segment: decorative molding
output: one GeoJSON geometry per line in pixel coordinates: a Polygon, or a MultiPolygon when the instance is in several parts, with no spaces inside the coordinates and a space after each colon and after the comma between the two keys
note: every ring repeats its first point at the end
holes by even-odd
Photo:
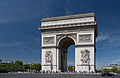
{"type": "Polygon", "coordinates": [[[45,30],[52,29],[56,29],[67,28],[80,27],[95,26],[98,24],[95,22],[81,22],[83,23],[79,23],[69,24],[64,24],[58,25],[46,26],[41,26],[40,25],[39,30],[45,30]]]}
{"type": "Polygon", "coordinates": [[[95,65],[83,64],[79,65],[76,66],[95,66],[95,65]]]}
{"type": "Polygon", "coordinates": [[[43,37],[43,44],[54,44],[55,42],[55,38],[53,37],[43,37]]]}
{"type": "Polygon", "coordinates": [[[49,26],[56,25],[67,24],[71,24],[85,22],[91,22],[95,21],[94,18],[95,17],[85,17],[83,18],[79,18],[69,19],[61,20],[51,21],[43,22],[42,21],[41,26],[49,26]]]}
{"type": "Polygon", "coordinates": [[[79,35],[79,43],[88,42],[92,42],[92,34],[81,34],[83,35],[79,35]]]}
{"type": "Polygon", "coordinates": [[[90,27],[85,28],[87,27],[77,27],[73,28],[61,29],[48,30],[42,31],[42,34],[52,34],[56,33],[56,34],[60,35],[66,33],[70,32],[69,33],[77,32],[75,33],[80,32],[78,33],[82,32],[89,33],[87,32],[91,32],[95,29],[94,28],[93,26],[88,26],[90,27]],[[62,34],[60,34],[60,33],[61,33],[62,34]]]}
{"type": "Polygon", "coordinates": [[[97,46],[94,44],[78,44],[80,45],[75,45],[75,47],[82,47],[93,46],[97,46]]]}
{"type": "Polygon", "coordinates": [[[85,50],[81,50],[81,59],[80,59],[83,64],[89,64],[90,62],[90,51],[86,49],[85,50]]]}
{"type": "MultiPolygon", "coordinates": [[[[45,64],[43,65],[40,66],[50,66],[52,65],[50,64],[45,64]]],[[[56,66],[57,65],[53,65],[51,66],[56,66]]]]}
{"type": "Polygon", "coordinates": [[[76,41],[77,39],[77,33],[75,33],[67,35],[75,39],[76,41]]]}
{"type": "Polygon", "coordinates": [[[44,49],[53,48],[58,48],[60,47],[52,46],[43,46],[40,48],[44,49]]]}
{"type": "Polygon", "coordinates": [[[66,34],[58,34],[60,35],[56,35],[56,42],[57,42],[62,38],[68,35],[66,34]]]}
{"type": "Polygon", "coordinates": [[[54,17],[46,18],[42,18],[41,22],[51,21],[60,20],[71,19],[80,18],[91,17],[95,17],[95,14],[93,13],[85,13],[87,14],[82,14],[72,15],[64,16],[54,17]]]}
{"type": "Polygon", "coordinates": [[[69,34],[60,34],[56,36],[56,38],[57,44],[59,40],[64,37],[71,37],[76,40],[77,40],[77,33],[73,33],[69,34]]]}

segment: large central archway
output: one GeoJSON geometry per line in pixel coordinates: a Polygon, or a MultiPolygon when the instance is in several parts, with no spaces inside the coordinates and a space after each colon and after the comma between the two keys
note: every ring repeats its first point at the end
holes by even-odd
{"type": "Polygon", "coordinates": [[[67,50],[69,46],[74,45],[75,45],[75,43],[73,39],[69,37],[64,37],[66,38],[61,39],[59,43],[59,68],[62,72],[66,72],[67,70],[67,52],[68,54],[67,50]]]}

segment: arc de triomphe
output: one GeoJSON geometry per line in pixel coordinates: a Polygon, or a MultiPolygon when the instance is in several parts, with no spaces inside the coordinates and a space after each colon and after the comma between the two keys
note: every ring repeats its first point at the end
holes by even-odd
{"type": "Polygon", "coordinates": [[[96,64],[96,45],[97,29],[97,25],[95,15],[94,13],[89,13],[87,14],[82,14],[76,15],[64,16],[48,18],[43,18],[41,21],[41,25],[39,28],[40,31],[41,29],[41,37],[42,41],[41,50],[41,62],[42,70],[53,70],[57,71],[60,70],[63,72],[65,72],[67,69],[67,49],[70,45],[74,45],[75,47],[75,71],[80,72],[86,71],[87,72],[95,72],[96,64]]]}

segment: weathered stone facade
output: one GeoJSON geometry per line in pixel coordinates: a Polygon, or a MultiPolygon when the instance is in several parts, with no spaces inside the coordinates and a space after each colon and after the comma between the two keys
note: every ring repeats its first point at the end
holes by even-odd
{"type": "Polygon", "coordinates": [[[41,45],[42,49],[41,54],[42,55],[41,60],[42,70],[53,70],[57,71],[60,70],[64,72],[66,71],[67,67],[67,48],[71,45],[75,45],[75,71],[80,72],[78,71],[95,72],[96,63],[95,58],[96,60],[95,54],[96,56],[96,48],[95,50],[96,45],[97,29],[97,24],[95,18],[95,14],[93,13],[89,13],[87,14],[83,14],[67,16],[56,17],[48,18],[43,18],[41,21],[41,25],[39,28],[40,31],[41,29],[42,46],[41,45]]]}

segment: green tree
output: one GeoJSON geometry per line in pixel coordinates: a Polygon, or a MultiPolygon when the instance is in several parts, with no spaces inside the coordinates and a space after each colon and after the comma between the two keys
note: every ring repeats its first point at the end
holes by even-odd
{"type": "Polygon", "coordinates": [[[97,73],[101,73],[103,71],[101,70],[96,70],[97,73]]]}
{"type": "Polygon", "coordinates": [[[32,64],[30,67],[31,70],[34,70],[39,71],[41,69],[41,65],[39,63],[37,64],[32,64]]]}
{"type": "Polygon", "coordinates": [[[119,69],[117,73],[120,73],[120,71],[119,69]]]}
{"type": "Polygon", "coordinates": [[[117,73],[118,71],[118,69],[114,68],[113,69],[112,67],[111,72],[113,72],[117,73]]]}
{"type": "Polygon", "coordinates": [[[74,68],[71,66],[69,66],[68,69],[70,71],[74,71],[74,68]]]}
{"type": "Polygon", "coordinates": [[[111,69],[103,69],[103,72],[111,72],[111,69]]]}
{"type": "Polygon", "coordinates": [[[15,61],[15,65],[19,65],[23,66],[23,62],[21,61],[17,61],[19,60],[15,61]]]}
{"type": "Polygon", "coordinates": [[[29,69],[39,71],[41,69],[41,65],[39,63],[37,64],[30,65],[30,66],[26,64],[24,64],[24,66],[22,61],[17,61],[19,60],[15,61],[15,63],[13,64],[0,64],[0,72],[7,72],[12,70],[19,71],[27,71],[29,69]]]}
{"type": "Polygon", "coordinates": [[[37,71],[41,70],[41,66],[38,62],[38,65],[37,63],[35,68],[37,71]]]}
{"type": "Polygon", "coordinates": [[[23,62],[21,61],[17,61],[19,60],[15,61],[14,65],[12,66],[12,70],[22,71],[26,71],[26,70],[23,65],[23,62]]]}
{"type": "Polygon", "coordinates": [[[9,65],[4,64],[0,64],[0,72],[6,72],[10,71],[10,69],[9,65]]]}
{"type": "Polygon", "coordinates": [[[23,65],[25,69],[30,69],[30,66],[26,64],[23,65]]]}
{"type": "Polygon", "coordinates": [[[30,64],[30,69],[33,70],[35,70],[33,63],[31,66],[30,64]]]}

